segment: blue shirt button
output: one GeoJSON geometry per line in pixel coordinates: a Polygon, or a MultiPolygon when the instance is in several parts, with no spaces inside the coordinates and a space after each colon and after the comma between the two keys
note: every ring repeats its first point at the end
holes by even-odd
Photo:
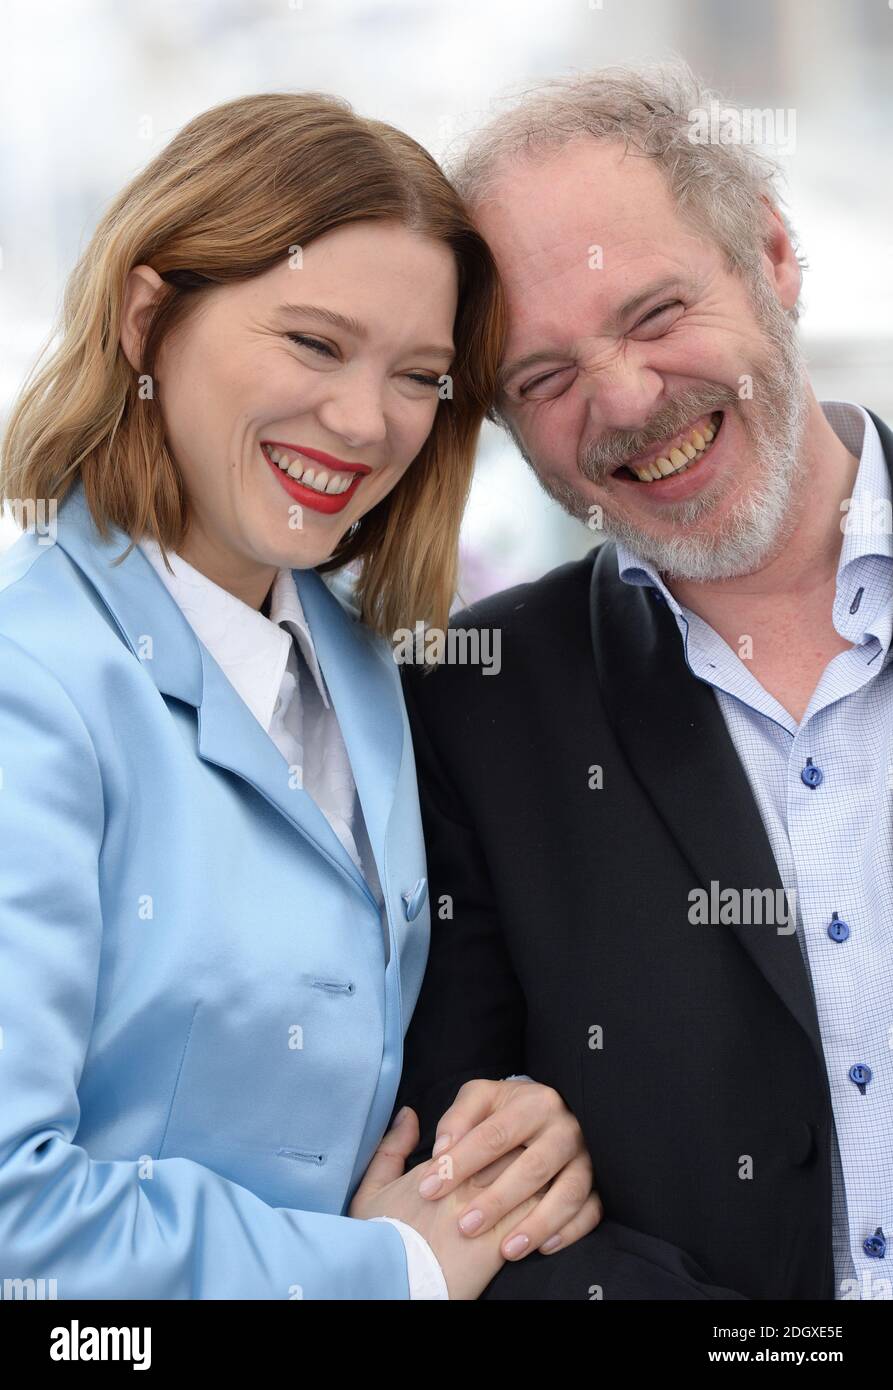
{"type": "Polygon", "coordinates": [[[817,788],[823,780],[823,774],[820,768],[813,764],[812,758],[807,758],[806,766],[801,771],[801,780],[811,789],[817,788]]]}
{"type": "Polygon", "coordinates": [[[852,1082],[857,1085],[863,1095],[865,1093],[865,1089],[867,1085],[871,1080],[873,1074],[871,1068],[866,1064],[859,1063],[850,1067],[848,1074],[852,1082]]]}
{"type": "Polygon", "coordinates": [[[832,919],[827,928],[827,933],[832,940],[838,943],[846,942],[850,935],[850,927],[845,921],[839,918],[837,912],[833,912],[832,919]]]}
{"type": "Polygon", "coordinates": [[[876,1230],[873,1236],[866,1238],[863,1242],[863,1249],[868,1256],[875,1258],[884,1258],[886,1251],[886,1239],[880,1226],[876,1230]]]}

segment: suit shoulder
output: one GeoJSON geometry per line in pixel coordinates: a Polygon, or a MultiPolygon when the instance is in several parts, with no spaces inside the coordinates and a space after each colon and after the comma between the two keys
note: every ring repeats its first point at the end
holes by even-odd
{"type": "Polygon", "coordinates": [[[529,627],[536,628],[556,614],[588,602],[588,594],[594,566],[600,547],[596,547],[582,558],[559,566],[534,581],[529,581],[496,593],[473,603],[451,616],[450,625],[457,627],[497,627],[519,631],[529,627]]]}
{"type": "Polygon", "coordinates": [[[529,691],[567,678],[571,667],[591,660],[590,592],[594,567],[599,568],[599,546],[581,559],[561,565],[535,581],[521,584],[483,599],[450,616],[450,634],[463,639],[446,648],[444,659],[434,671],[409,663],[400,669],[409,703],[452,710],[454,718],[496,717],[497,706],[515,700],[521,687],[529,691]],[[502,674],[501,680],[480,679],[486,669],[488,675],[502,674]]]}
{"type": "Polygon", "coordinates": [[[128,654],[123,641],[104,607],[97,599],[88,583],[60,545],[53,543],[42,545],[33,532],[24,532],[0,557],[0,634],[37,659],[48,670],[64,678],[85,669],[85,653],[105,650],[111,656],[128,654]]]}

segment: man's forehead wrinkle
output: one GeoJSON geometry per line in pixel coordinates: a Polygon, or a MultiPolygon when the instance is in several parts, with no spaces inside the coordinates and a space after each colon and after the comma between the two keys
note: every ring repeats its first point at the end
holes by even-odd
{"type": "Polygon", "coordinates": [[[667,248],[644,242],[639,246],[626,247],[622,262],[599,270],[590,269],[586,259],[576,254],[561,267],[538,265],[535,252],[524,260],[536,267],[531,274],[509,287],[510,313],[517,312],[514,308],[516,300],[528,297],[536,288],[549,287],[556,290],[565,277],[579,272],[587,292],[587,302],[593,306],[602,301],[606,309],[610,309],[612,300],[618,302],[640,286],[676,275],[682,278],[691,274],[690,262],[667,252],[667,248]]]}
{"type": "Polygon", "coordinates": [[[581,248],[578,240],[573,238],[563,242],[555,242],[549,247],[533,247],[519,256],[516,263],[510,267],[510,274],[515,275],[526,270],[527,274],[523,276],[523,289],[527,291],[545,282],[553,281],[577,270],[587,273],[587,247],[581,248]],[[566,247],[566,254],[560,254],[566,247]]]}

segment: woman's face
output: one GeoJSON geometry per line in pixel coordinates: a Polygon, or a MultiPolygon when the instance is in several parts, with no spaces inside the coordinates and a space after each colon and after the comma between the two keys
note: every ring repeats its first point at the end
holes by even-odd
{"type": "MultiPolygon", "coordinates": [[[[453,255],[446,245],[394,222],[369,221],[341,227],[316,239],[299,254],[250,281],[212,288],[160,350],[153,388],[163,414],[168,445],[181,474],[189,508],[190,526],[179,552],[189,563],[254,607],[260,606],[278,569],[314,567],[330,556],[349,527],[392,489],[415,458],[432,428],[438,403],[438,378],[449,370],[454,352],[452,329],[457,306],[457,272],[453,255]]],[[[149,266],[139,266],[130,273],[121,340],[131,364],[137,366],[139,317],[163,283],[149,266]]]]}

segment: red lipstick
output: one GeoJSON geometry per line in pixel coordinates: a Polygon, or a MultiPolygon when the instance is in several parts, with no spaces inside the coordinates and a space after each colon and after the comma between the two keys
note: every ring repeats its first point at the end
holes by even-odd
{"type": "Polygon", "coordinates": [[[363,477],[372,472],[371,467],[365,464],[344,462],[322,451],[296,446],[285,442],[264,439],[261,451],[268,465],[283,488],[291,498],[302,506],[327,515],[335,514],[343,510],[355,493],[363,477]],[[284,450],[325,466],[334,472],[355,474],[353,480],[345,490],[339,493],[325,493],[304,484],[292,477],[267,456],[264,447],[284,450]]]}

